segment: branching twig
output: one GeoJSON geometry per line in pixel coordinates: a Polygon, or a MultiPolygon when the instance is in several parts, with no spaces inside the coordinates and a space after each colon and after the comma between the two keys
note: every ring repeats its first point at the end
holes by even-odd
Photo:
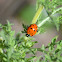
{"type": "MultiPolygon", "coordinates": [[[[38,27],[42,26],[45,22],[49,20],[50,17],[47,17],[47,18],[43,20],[39,25],[38,23],[38,27]]],[[[61,7],[57,9],[53,12],[52,13],[50,16],[54,15],[57,11],[62,10],[62,7],[61,7]]]]}

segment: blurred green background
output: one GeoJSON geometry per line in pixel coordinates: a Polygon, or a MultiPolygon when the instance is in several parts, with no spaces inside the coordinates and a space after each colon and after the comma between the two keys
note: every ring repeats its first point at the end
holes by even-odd
{"type": "Polygon", "coordinates": [[[19,20],[20,19],[22,18],[23,19],[26,24],[30,24],[35,14],[36,10],[36,6],[34,5],[26,5],[26,7],[25,5],[23,9],[22,7],[22,11],[21,9],[18,15],[19,20]],[[21,18],[20,18],[20,17],[21,17],[21,18]]]}

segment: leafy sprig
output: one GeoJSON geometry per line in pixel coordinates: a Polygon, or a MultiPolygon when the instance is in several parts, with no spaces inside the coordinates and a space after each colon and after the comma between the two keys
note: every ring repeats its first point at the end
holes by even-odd
{"type": "Polygon", "coordinates": [[[31,47],[33,46],[38,42],[36,41],[33,42],[32,40],[34,40],[34,39],[30,37],[26,37],[25,35],[21,36],[22,32],[19,32],[16,36],[15,38],[14,35],[15,34],[14,31],[11,30],[11,25],[8,21],[8,24],[4,25],[1,24],[1,29],[0,33],[1,31],[0,36],[0,62],[3,62],[1,61],[6,62],[35,62],[35,59],[37,59],[37,61],[36,62],[48,62],[48,61],[52,62],[56,61],[56,62],[60,61],[58,62],[62,61],[62,55],[61,57],[62,53],[62,40],[57,42],[56,43],[57,37],[57,36],[52,39],[51,43],[50,43],[46,46],[43,45],[39,48],[35,48],[31,47]],[[39,59],[36,55],[36,53],[37,51],[42,52],[40,53],[44,53],[43,54],[39,56],[39,59]],[[34,55],[28,58],[26,58],[27,53],[28,54],[31,54],[34,55]]]}

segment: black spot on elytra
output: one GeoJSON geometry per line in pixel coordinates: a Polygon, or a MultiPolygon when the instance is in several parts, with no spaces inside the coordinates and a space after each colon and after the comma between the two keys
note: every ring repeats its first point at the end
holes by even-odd
{"type": "Polygon", "coordinates": [[[33,26],[34,26],[34,25],[33,24],[33,26]]]}
{"type": "Polygon", "coordinates": [[[35,30],[34,29],[34,31],[35,31],[35,30]]]}
{"type": "Polygon", "coordinates": [[[31,27],[31,29],[32,29],[32,28],[31,27]]]}

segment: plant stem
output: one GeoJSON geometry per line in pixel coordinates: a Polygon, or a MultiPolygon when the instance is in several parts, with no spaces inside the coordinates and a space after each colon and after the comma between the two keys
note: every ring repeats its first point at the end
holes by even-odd
{"type": "Polygon", "coordinates": [[[41,23],[37,25],[39,27],[43,25],[47,20],[49,20],[50,17],[48,17],[41,22],[41,23]]]}
{"type": "MultiPolygon", "coordinates": [[[[50,18],[51,17],[47,17],[47,18],[43,20],[40,24],[36,25],[39,27],[43,25],[45,22],[46,24],[46,20],[47,22],[50,18]]],[[[61,7],[57,9],[53,12],[52,13],[50,16],[54,15],[56,12],[62,9],[62,7],[61,7]]]]}
{"type": "Polygon", "coordinates": [[[32,21],[32,24],[35,24],[37,21],[44,7],[42,6],[40,6],[35,15],[32,21]]]}
{"type": "Polygon", "coordinates": [[[53,15],[58,11],[62,9],[62,7],[59,8],[53,12],[52,13],[51,15],[53,15]]]}

